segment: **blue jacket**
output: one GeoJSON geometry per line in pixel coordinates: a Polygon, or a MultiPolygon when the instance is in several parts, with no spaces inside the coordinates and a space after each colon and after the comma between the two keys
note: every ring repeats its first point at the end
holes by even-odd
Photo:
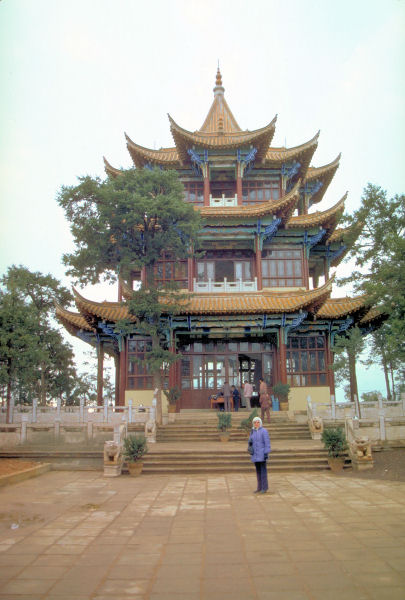
{"type": "Polygon", "coordinates": [[[271,450],[270,441],[269,435],[267,431],[264,427],[260,427],[258,430],[252,429],[249,440],[249,443],[251,443],[253,448],[253,453],[251,457],[252,462],[263,462],[265,459],[265,454],[269,454],[271,450]]]}

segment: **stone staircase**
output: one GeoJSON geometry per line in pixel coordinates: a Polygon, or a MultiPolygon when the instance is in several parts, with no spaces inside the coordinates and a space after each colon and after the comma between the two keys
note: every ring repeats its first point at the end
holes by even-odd
{"type": "MultiPolygon", "coordinates": [[[[176,415],[176,422],[158,428],[157,433],[157,442],[201,442],[218,441],[217,417],[215,413],[204,411],[189,411],[176,415]]],[[[270,424],[264,423],[272,441],[279,440],[310,440],[311,437],[307,423],[302,424],[288,420],[287,413],[272,413],[270,424]]],[[[248,416],[249,412],[244,412],[240,411],[237,413],[232,413],[232,428],[230,431],[230,441],[241,441],[246,439],[246,432],[240,428],[240,422],[248,416]]]]}

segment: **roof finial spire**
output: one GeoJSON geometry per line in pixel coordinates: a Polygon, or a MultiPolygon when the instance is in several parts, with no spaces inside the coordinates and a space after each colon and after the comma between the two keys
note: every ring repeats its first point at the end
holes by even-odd
{"type": "Polygon", "coordinates": [[[218,64],[216,76],[216,84],[213,91],[214,91],[214,95],[223,94],[224,92],[224,88],[222,85],[222,77],[219,66],[219,61],[218,59],[218,64]]]}

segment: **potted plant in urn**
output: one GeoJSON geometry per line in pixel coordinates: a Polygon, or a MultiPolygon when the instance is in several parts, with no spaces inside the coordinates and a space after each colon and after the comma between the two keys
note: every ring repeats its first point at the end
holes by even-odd
{"type": "Polygon", "coordinates": [[[123,454],[127,464],[130,475],[134,476],[139,475],[142,471],[143,465],[142,458],[148,451],[147,441],[144,434],[131,434],[124,439],[123,448],[123,454]]]}
{"type": "Polygon", "coordinates": [[[288,400],[290,389],[290,385],[279,382],[273,386],[273,392],[274,396],[278,398],[280,402],[280,410],[288,410],[288,400]]]}
{"type": "Polygon", "coordinates": [[[228,412],[217,412],[218,421],[218,425],[219,435],[220,440],[224,442],[229,440],[230,436],[231,421],[232,415],[228,412]]]}
{"type": "Polygon", "coordinates": [[[163,391],[168,401],[168,412],[171,413],[175,413],[176,411],[177,405],[177,401],[180,399],[181,395],[181,391],[179,387],[175,385],[175,387],[164,390],[163,391]]]}
{"type": "Polygon", "coordinates": [[[252,427],[252,422],[255,417],[258,416],[258,412],[257,408],[254,408],[246,419],[243,419],[240,423],[240,427],[249,437],[252,427]]]}
{"type": "Polygon", "coordinates": [[[321,439],[328,454],[328,463],[332,472],[338,472],[343,470],[345,461],[345,457],[348,447],[344,430],[340,427],[324,428],[321,439]]]}

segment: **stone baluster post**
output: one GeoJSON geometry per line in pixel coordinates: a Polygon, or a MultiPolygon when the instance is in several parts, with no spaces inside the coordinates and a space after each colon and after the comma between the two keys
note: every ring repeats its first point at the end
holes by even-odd
{"type": "Polygon", "coordinates": [[[331,397],[331,414],[332,420],[336,420],[336,406],[335,395],[332,394],[331,397]]]}
{"type": "Polygon", "coordinates": [[[32,411],[32,422],[35,423],[37,422],[37,409],[38,401],[35,397],[33,400],[32,411]]]}
{"type": "Polygon", "coordinates": [[[108,422],[108,401],[105,397],[104,402],[104,407],[103,414],[104,422],[108,422]]]}
{"type": "Polygon", "coordinates": [[[57,400],[57,410],[56,419],[60,421],[61,419],[61,400],[59,397],[57,400]]]}
{"type": "Polygon", "coordinates": [[[132,399],[129,399],[128,402],[128,423],[132,423],[132,399]]]}
{"type": "Polygon", "coordinates": [[[84,422],[84,400],[82,397],[80,400],[80,421],[81,423],[84,422]]]}

